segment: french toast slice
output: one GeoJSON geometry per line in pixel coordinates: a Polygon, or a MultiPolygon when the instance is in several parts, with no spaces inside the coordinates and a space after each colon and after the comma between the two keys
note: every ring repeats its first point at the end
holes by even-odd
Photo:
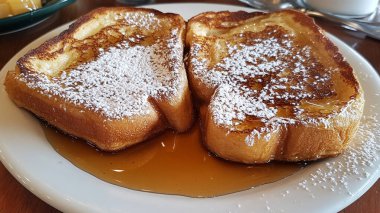
{"type": "Polygon", "coordinates": [[[15,70],[7,73],[5,84],[9,96],[18,106],[26,109],[67,133],[87,140],[102,150],[109,151],[119,150],[142,141],[167,128],[172,128],[178,131],[185,131],[191,126],[193,118],[192,103],[183,58],[186,25],[182,17],[176,14],[164,13],[151,9],[143,9],[120,7],[113,8],[99,8],[80,18],[61,34],[47,41],[18,60],[15,70]]]}
{"type": "Polygon", "coordinates": [[[351,67],[312,19],[302,13],[290,10],[286,10],[271,13],[225,12],[209,12],[198,15],[189,20],[187,30],[186,41],[189,51],[187,59],[188,77],[192,91],[207,107],[207,111],[202,119],[204,145],[218,156],[228,160],[246,163],[265,163],[272,160],[289,161],[308,161],[337,155],[345,149],[355,134],[363,111],[364,102],[363,93],[351,67]]]}

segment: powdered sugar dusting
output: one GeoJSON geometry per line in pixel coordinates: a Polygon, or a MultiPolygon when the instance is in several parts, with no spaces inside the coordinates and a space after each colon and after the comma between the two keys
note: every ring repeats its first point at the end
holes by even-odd
{"type": "Polygon", "coordinates": [[[214,97],[214,101],[211,104],[212,109],[213,109],[216,122],[220,124],[224,124],[233,126],[237,125],[247,117],[247,115],[258,116],[265,119],[269,119],[275,116],[277,110],[273,107],[269,107],[263,102],[258,101],[254,96],[250,96],[251,92],[247,90],[246,92],[239,91],[239,89],[233,85],[226,84],[222,84],[218,89],[218,94],[214,97]],[[222,111],[224,116],[218,116],[222,114],[222,111]]]}
{"type": "Polygon", "coordinates": [[[95,60],[82,64],[71,70],[63,71],[58,77],[51,77],[38,73],[25,75],[21,74],[20,79],[26,82],[29,87],[38,89],[42,94],[49,95],[57,95],[77,105],[81,105],[96,112],[98,112],[110,119],[120,119],[131,116],[148,114],[151,109],[148,97],[161,98],[164,96],[169,97],[178,93],[178,87],[180,84],[180,73],[185,72],[182,60],[183,49],[179,38],[177,37],[178,29],[171,31],[171,37],[166,41],[158,41],[149,46],[132,45],[127,40],[105,50],[99,49],[100,53],[95,60]]]}
{"type": "Polygon", "coordinates": [[[124,18],[125,22],[130,25],[139,27],[147,29],[156,29],[160,27],[160,19],[157,18],[153,13],[149,13],[142,15],[140,13],[136,12],[137,13],[126,13],[123,18],[124,18]]]}
{"type": "MultiPolygon", "coordinates": [[[[313,118],[309,115],[303,116],[303,110],[299,103],[303,100],[316,99],[335,95],[335,91],[330,86],[331,74],[334,70],[326,67],[323,72],[317,71],[321,66],[317,59],[312,56],[310,46],[296,47],[292,35],[282,33],[280,37],[255,38],[248,41],[239,42],[235,45],[231,45],[229,41],[224,41],[229,54],[214,65],[205,57],[196,57],[207,52],[207,44],[201,43],[195,43],[191,49],[190,56],[195,56],[189,61],[192,65],[194,76],[210,88],[217,88],[210,105],[214,121],[220,125],[225,125],[234,130],[248,118],[254,118],[262,122],[265,126],[255,130],[246,139],[247,145],[253,145],[255,137],[259,138],[276,129],[281,125],[299,122],[312,125],[323,123],[329,127],[329,118],[313,118]],[[287,106],[292,115],[283,117],[279,111],[278,105],[287,106]]],[[[245,37],[242,34],[236,37],[245,37]]],[[[269,136],[264,139],[269,140],[269,136]]]]}

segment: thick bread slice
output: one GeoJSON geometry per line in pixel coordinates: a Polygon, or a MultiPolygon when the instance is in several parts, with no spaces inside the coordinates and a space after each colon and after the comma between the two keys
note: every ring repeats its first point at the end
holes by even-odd
{"type": "Polygon", "coordinates": [[[202,119],[204,144],[217,155],[229,160],[247,163],[264,163],[272,160],[295,161],[312,160],[337,155],[343,151],[354,136],[362,114],[364,103],[362,91],[350,65],[343,58],[336,47],[331,43],[310,17],[296,11],[286,10],[267,14],[241,12],[207,12],[194,17],[189,21],[186,42],[190,48],[187,63],[189,81],[194,94],[208,106],[206,115],[202,119]]]}
{"type": "Polygon", "coordinates": [[[47,41],[18,60],[16,70],[8,72],[5,84],[9,96],[17,105],[26,109],[66,132],[89,141],[101,149],[109,151],[118,150],[142,141],[163,130],[170,127],[178,131],[186,131],[192,123],[193,115],[192,106],[185,68],[183,62],[183,53],[186,23],[179,15],[160,12],[152,9],[120,8],[99,8],[80,18],[61,34],[47,41]]]}

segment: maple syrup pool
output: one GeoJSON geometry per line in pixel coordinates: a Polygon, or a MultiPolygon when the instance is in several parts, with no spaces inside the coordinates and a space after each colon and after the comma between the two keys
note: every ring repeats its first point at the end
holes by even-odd
{"type": "Polygon", "coordinates": [[[225,161],[212,155],[202,145],[199,125],[195,125],[185,133],[176,133],[172,131],[167,131],[152,139],[115,153],[109,153],[100,151],[83,141],[61,133],[54,128],[41,124],[47,139],[57,152],[77,167],[107,182],[131,189],[166,194],[182,195],[192,197],[213,197],[249,189],[256,186],[277,181],[293,174],[303,168],[306,164],[296,163],[283,163],[277,162],[259,165],[247,165],[225,161]]]}

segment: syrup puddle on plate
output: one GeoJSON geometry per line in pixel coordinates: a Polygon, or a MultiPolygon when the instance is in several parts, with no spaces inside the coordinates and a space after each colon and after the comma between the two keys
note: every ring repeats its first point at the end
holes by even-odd
{"type": "Polygon", "coordinates": [[[179,134],[172,131],[167,131],[152,139],[115,153],[110,153],[99,151],[82,140],[71,137],[61,133],[54,128],[42,124],[47,139],[57,152],[77,167],[107,182],[131,189],[165,194],[180,195],[192,197],[213,197],[249,189],[256,186],[277,181],[293,174],[305,166],[305,164],[283,163],[276,162],[262,165],[248,165],[230,162],[218,158],[209,153],[202,145],[199,125],[194,125],[188,132],[179,134]]]}

